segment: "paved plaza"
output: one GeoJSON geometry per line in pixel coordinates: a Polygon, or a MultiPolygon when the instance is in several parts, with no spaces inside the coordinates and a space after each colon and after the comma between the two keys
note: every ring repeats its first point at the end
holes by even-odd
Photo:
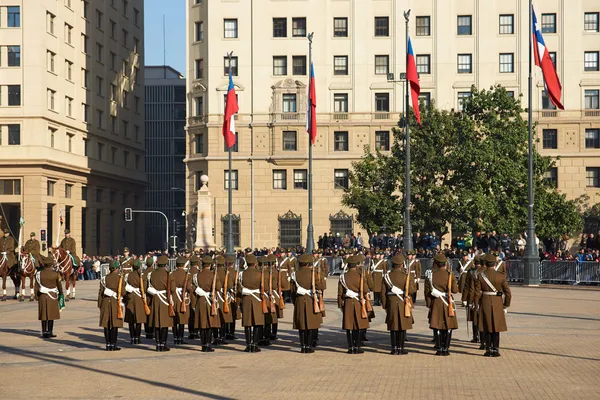
{"type": "Polygon", "coordinates": [[[501,358],[484,358],[477,345],[469,343],[463,307],[458,309],[459,330],[455,332],[450,357],[435,357],[426,320],[426,311],[421,290],[415,310],[415,329],[409,333],[408,356],[390,356],[384,313],[378,306],[369,334],[369,341],[363,355],[346,355],[345,333],[341,329],[341,315],[335,304],[337,278],[330,278],[326,294],[327,315],[317,351],[314,355],[299,354],[297,335],[291,328],[292,305],[286,305],[285,318],[280,323],[280,340],[259,354],[244,354],[243,330],[238,326],[238,340],[212,353],[201,353],[198,340],[167,353],[156,353],[150,340],[140,347],[130,347],[127,328],[120,331],[121,352],[105,352],[102,328],[98,327],[97,291],[99,282],[80,281],[77,286],[77,300],[69,302],[55,326],[56,340],[40,340],[36,303],[10,301],[0,304],[0,399],[61,399],[130,398],[167,399],[193,398],[278,399],[356,398],[363,399],[484,399],[594,399],[600,397],[600,291],[593,290],[513,287],[513,304],[508,315],[509,333],[501,335],[501,358]]]}

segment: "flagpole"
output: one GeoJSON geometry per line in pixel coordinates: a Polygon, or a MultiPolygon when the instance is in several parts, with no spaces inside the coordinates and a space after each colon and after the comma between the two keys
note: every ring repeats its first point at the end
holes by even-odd
{"type": "Polygon", "coordinates": [[[527,233],[526,252],[523,258],[524,266],[524,284],[530,286],[537,286],[540,284],[539,273],[539,256],[537,249],[535,238],[534,205],[533,160],[533,133],[532,129],[533,85],[532,77],[533,63],[533,17],[532,13],[533,7],[532,0],[529,0],[529,36],[528,40],[529,44],[528,100],[528,214],[527,233]]]}
{"type": "Polygon", "coordinates": [[[405,167],[406,171],[405,184],[405,192],[404,197],[405,203],[404,230],[404,237],[403,241],[405,250],[413,250],[413,245],[411,221],[410,209],[411,199],[411,163],[410,146],[409,113],[409,98],[410,92],[409,88],[408,69],[409,57],[408,53],[409,43],[409,25],[410,9],[404,12],[406,35],[406,68],[407,74],[406,79],[405,108],[405,115],[404,119],[405,123],[405,167]]]}
{"type": "MultiPolygon", "coordinates": [[[[232,227],[232,215],[233,217],[232,208],[232,146],[228,148],[228,230],[226,248],[226,255],[230,256],[234,256],[233,236],[232,227]]],[[[229,78],[232,74],[232,66],[231,62],[233,51],[227,54],[229,62],[229,78]]],[[[237,141],[237,134],[236,136],[236,143],[237,141]]],[[[227,95],[229,97],[229,91],[227,95]]],[[[226,117],[224,114],[224,118],[226,117]]]]}
{"type": "MultiPolygon", "coordinates": [[[[314,238],[313,215],[313,149],[311,137],[314,133],[309,131],[308,137],[309,157],[308,164],[309,162],[308,181],[308,217],[307,238],[306,249],[307,253],[311,253],[314,247],[314,238]]],[[[313,31],[308,35],[309,47],[309,94],[312,77],[312,49],[313,31]]],[[[311,100],[309,95],[307,106],[312,107],[311,100]]],[[[312,121],[307,121],[308,126],[310,126],[312,131],[312,121]]],[[[311,119],[316,117],[311,111],[310,115],[311,119]]]]}

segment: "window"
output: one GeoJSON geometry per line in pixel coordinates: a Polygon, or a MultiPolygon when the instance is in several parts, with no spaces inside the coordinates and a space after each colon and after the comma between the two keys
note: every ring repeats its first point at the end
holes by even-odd
{"type": "Polygon", "coordinates": [[[70,81],[72,81],[72,74],[73,64],[71,61],[67,60],[65,60],[66,79],[70,81]]]}
{"type": "Polygon", "coordinates": [[[348,111],[348,94],[346,93],[335,93],[334,96],[334,112],[339,113],[347,113],[348,111]]]}
{"type": "Polygon", "coordinates": [[[376,112],[389,112],[389,93],[375,93],[375,106],[376,112]]]}
{"type": "Polygon", "coordinates": [[[134,36],[133,41],[134,43],[133,52],[137,54],[139,53],[140,46],[140,42],[138,38],[134,36]]]}
{"type": "MultiPolygon", "coordinates": [[[[232,170],[231,173],[231,186],[232,190],[238,190],[238,171],[236,170],[232,170]]],[[[224,174],[224,189],[229,189],[229,171],[225,169],[224,174]]]]}
{"type": "Polygon", "coordinates": [[[65,106],[66,110],[65,111],[67,116],[72,117],[72,110],[73,102],[73,98],[66,96],[65,99],[65,106]]]}
{"type": "Polygon", "coordinates": [[[51,128],[49,126],[48,130],[50,137],[50,147],[53,148],[55,147],[55,135],[57,131],[57,129],[51,128]]]}
{"type": "Polygon", "coordinates": [[[54,73],[55,71],[55,53],[51,52],[52,51],[47,51],[47,70],[50,72],[54,73]]]}
{"type": "Polygon", "coordinates": [[[110,159],[110,163],[112,164],[116,164],[117,152],[117,148],[115,147],[111,147],[110,159]]]}
{"type": "Polygon", "coordinates": [[[134,125],[134,138],[136,142],[139,142],[140,136],[140,127],[138,125],[134,125]]]}
{"type": "Polygon", "coordinates": [[[555,129],[544,129],[543,132],[543,148],[546,149],[557,149],[557,130],[555,129]]]}
{"type": "MultiPolygon", "coordinates": [[[[234,247],[239,247],[241,242],[240,239],[240,215],[231,215],[232,238],[234,247]]],[[[225,215],[221,217],[222,225],[222,242],[225,247],[228,240],[229,234],[229,215],[225,215]]]]}
{"type": "Polygon", "coordinates": [[[103,193],[102,189],[97,189],[96,192],[96,202],[102,202],[103,193]]]}
{"type": "Polygon", "coordinates": [[[97,76],[96,79],[96,85],[97,95],[102,97],[103,95],[103,78],[99,76],[97,76]]]}
{"type": "Polygon", "coordinates": [[[89,43],[89,39],[86,35],[82,34],[81,36],[82,40],[82,52],[86,54],[88,54],[89,50],[88,43],[89,43]]]}
{"type": "Polygon", "coordinates": [[[224,38],[237,38],[238,36],[238,20],[236,19],[224,19],[224,38]]]}
{"type": "Polygon", "coordinates": [[[124,137],[128,137],[128,121],[122,121],[122,127],[121,125],[122,131],[122,133],[124,137]]]}
{"type": "Polygon", "coordinates": [[[297,109],[296,108],[296,94],[283,94],[283,112],[286,113],[295,113],[297,109]]]}
{"type": "Polygon", "coordinates": [[[292,18],[292,36],[295,37],[306,37],[306,18],[292,18]]]}
{"type": "Polygon", "coordinates": [[[596,149],[600,148],[600,129],[586,129],[585,132],[585,147],[588,148],[592,148],[596,149]]]}
{"type": "Polygon", "coordinates": [[[134,13],[134,25],[139,26],[139,19],[140,13],[138,9],[135,8],[133,9],[134,13]]]}
{"type": "Polygon", "coordinates": [[[128,92],[124,90],[122,93],[122,107],[127,108],[129,108],[129,94],[128,92]]]}
{"type": "Polygon", "coordinates": [[[306,56],[293,56],[293,75],[306,75],[307,73],[307,63],[306,56]]]}
{"type": "Polygon", "coordinates": [[[48,180],[47,183],[47,196],[52,197],[54,196],[54,191],[56,182],[48,180]]]}
{"type": "Polygon", "coordinates": [[[558,179],[557,174],[558,176],[557,167],[553,167],[544,173],[544,179],[549,186],[556,188],[558,185],[558,179]]]}
{"type": "Polygon", "coordinates": [[[375,55],[375,74],[378,75],[387,75],[389,71],[389,56],[387,55],[375,55]]]}
{"type": "MultiPolygon", "coordinates": [[[[236,131],[234,134],[235,138],[235,142],[231,149],[232,152],[237,152],[239,151],[238,134],[236,131]]],[[[224,152],[228,152],[229,150],[228,146],[227,148],[227,144],[224,140],[224,152]]]]}
{"type": "Polygon", "coordinates": [[[195,148],[195,153],[198,154],[202,154],[204,153],[204,149],[203,134],[198,134],[197,136],[196,134],[195,143],[196,147],[195,148]]]}
{"type": "Polygon", "coordinates": [[[8,64],[6,64],[10,67],[19,67],[21,64],[21,55],[20,46],[8,46],[7,51],[8,60],[8,64]]]}
{"type": "Polygon", "coordinates": [[[429,54],[425,55],[417,55],[416,58],[416,62],[417,72],[420,74],[430,74],[430,63],[431,63],[429,54]]]}
{"type": "Polygon", "coordinates": [[[116,67],[117,57],[115,53],[111,52],[110,53],[110,67],[112,71],[116,71],[116,67]]]}
{"type": "Polygon", "coordinates": [[[116,39],[116,22],[112,20],[110,20],[110,36],[112,39],[116,39]]]}
{"type": "Polygon", "coordinates": [[[334,18],[334,37],[348,37],[348,18],[344,17],[342,18],[334,18]]]}
{"type": "Polygon", "coordinates": [[[307,170],[303,169],[299,170],[294,170],[294,189],[302,189],[306,190],[307,188],[307,170]]]}
{"type": "Polygon", "coordinates": [[[123,0],[123,11],[121,12],[124,14],[122,15],[127,17],[128,13],[129,0],[123,0]]]}
{"type": "Polygon", "coordinates": [[[195,98],[196,111],[195,116],[202,116],[203,114],[203,97],[201,96],[195,98]]]}
{"type": "Polygon", "coordinates": [[[595,51],[591,52],[585,52],[584,55],[584,70],[587,71],[599,71],[599,53],[598,51],[595,51]]]}
{"type": "Polygon", "coordinates": [[[52,13],[47,12],[47,32],[53,35],[54,35],[54,29],[55,19],[55,15],[51,14],[52,13]]]}
{"type": "Polygon", "coordinates": [[[553,104],[545,90],[543,90],[542,93],[542,109],[545,110],[556,110],[556,106],[553,104]]]}
{"type": "Polygon", "coordinates": [[[110,117],[111,133],[116,134],[117,134],[117,119],[116,117],[111,115],[110,117]]]}
{"type": "Polygon", "coordinates": [[[514,15],[512,14],[501,14],[499,18],[499,33],[502,34],[514,34],[514,15]]]}
{"type": "Polygon", "coordinates": [[[7,124],[8,130],[8,144],[11,145],[20,145],[20,125],[18,124],[9,124],[8,126],[7,124]]]}
{"type": "Polygon", "coordinates": [[[195,22],[195,41],[203,41],[204,39],[203,23],[202,21],[200,22],[195,22]]]}
{"type": "Polygon", "coordinates": [[[103,143],[98,143],[98,160],[101,160],[101,162],[104,158],[104,152],[105,144],[103,143]]]}
{"type": "Polygon", "coordinates": [[[285,170],[273,170],[273,189],[286,190],[287,188],[287,171],[285,170]]]}
{"type": "Polygon", "coordinates": [[[122,45],[125,47],[129,46],[128,45],[128,31],[124,29],[122,29],[122,45]]]}
{"type": "Polygon", "coordinates": [[[283,139],[282,147],[283,151],[297,151],[297,132],[295,131],[283,131],[282,134],[282,141],[283,139]]]}
{"type": "Polygon", "coordinates": [[[7,26],[10,27],[16,27],[16,28],[20,27],[20,7],[18,6],[10,6],[8,7],[7,8],[7,26]]]}
{"type": "Polygon", "coordinates": [[[56,91],[55,91],[51,89],[47,89],[47,108],[50,110],[55,110],[55,97],[56,91]]]}
{"type": "Polygon", "coordinates": [[[82,87],[87,88],[89,88],[89,73],[86,69],[82,68],[82,87]]]}
{"type": "Polygon", "coordinates": [[[334,75],[348,75],[348,56],[334,56],[334,75]]]}
{"type": "Polygon", "coordinates": [[[541,18],[542,24],[542,33],[556,33],[556,14],[552,13],[553,14],[542,14],[541,18]]]}
{"type": "Polygon", "coordinates": [[[337,189],[346,189],[349,187],[348,178],[348,170],[346,169],[335,169],[334,172],[334,188],[337,189]]]}
{"type": "Polygon", "coordinates": [[[89,105],[82,103],[83,121],[87,123],[89,123],[89,105]]]}
{"type": "Polygon", "coordinates": [[[346,131],[338,131],[334,132],[334,151],[348,151],[349,147],[348,138],[348,132],[346,131]]]}
{"type": "Polygon", "coordinates": [[[230,62],[231,64],[231,70],[232,76],[238,76],[238,57],[231,57],[231,62],[229,61],[229,57],[224,57],[224,75],[227,76],[229,75],[229,70],[230,62]]]}
{"type": "Polygon", "coordinates": [[[590,32],[599,32],[599,13],[597,12],[586,12],[588,13],[584,13],[584,30],[590,32]]]}
{"type": "Polygon", "coordinates": [[[279,76],[282,75],[287,75],[287,56],[273,56],[273,75],[279,76]]]}
{"type": "Polygon", "coordinates": [[[81,189],[82,198],[80,199],[83,201],[87,201],[88,195],[88,188],[84,186],[81,189]]]}
{"type": "Polygon", "coordinates": [[[500,53],[499,58],[499,63],[500,73],[513,73],[514,71],[514,54],[512,53],[500,53]]]}
{"type": "Polygon", "coordinates": [[[599,90],[597,89],[595,90],[585,90],[584,94],[585,98],[585,109],[599,109],[599,90]]]}
{"type": "Polygon", "coordinates": [[[279,224],[279,247],[286,248],[293,248],[300,245],[302,240],[301,235],[301,217],[297,215],[290,210],[282,216],[278,216],[279,224]]]}
{"type": "Polygon", "coordinates": [[[352,235],[354,231],[353,228],[353,217],[347,214],[342,210],[334,215],[329,215],[330,227],[330,231],[334,234],[338,234],[343,237],[345,234],[352,235]]]}
{"type": "Polygon", "coordinates": [[[101,63],[103,62],[103,45],[99,43],[96,43],[97,51],[97,61],[101,63]]]}
{"type": "Polygon", "coordinates": [[[470,15],[464,15],[462,16],[458,16],[457,19],[457,34],[460,35],[471,35],[472,33],[472,16],[470,15]]]}
{"type": "Polygon", "coordinates": [[[102,30],[103,22],[103,13],[98,10],[96,10],[96,27],[101,30],[102,30]]]}
{"type": "Polygon", "coordinates": [[[556,52],[549,52],[549,56],[552,61],[554,67],[556,70],[556,52]]]}
{"type": "Polygon", "coordinates": [[[103,111],[98,109],[96,110],[97,120],[97,127],[101,129],[103,129],[103,111]]]}
{"type": "Polygon", "coordinates": [[[457,60],[458,66],[458,73],[472,73],[472,55],[470,54],[458,54],[457,60]]]}
{"type": "Polygon", "coordinates": [[[419,102],[421,102],[422,101],[427,108],[430,104],[431,100],[431,93],[421,91],[419,95],[419,102]]]}
{"type": "Polygon", "coordinates": [[[273,18],[273,37],[287,37],[287,18],[273,18]]]}
{"type": "Polygon", "coordinates": [[[129,63],[128,59],[123,59],[122,62],[122,75],[126,77],[129,71],[129,63]]]}
{"type": "Polygon", "coordinates": [[[65,42],[69,44],[72,44],[72,33],[73,27],[67,24],[65,24],[65,42]]]}
{"type": "Polygon", "coordinates": [[[21,104],[21,86],[19,85],[7,85],[8,93],[8,106],[20,106],[21,104]]]}
{"type": "Polygon", "coordinates": [[[457,98],[458,102],[458,110],[461,111],[462,111],[464,103],[470,99],[472,95],[472,93],[470,92],[458,92],[457,98]]]}
{"type": "Polygon", "coordinates": [[[125,168],[127,168],[129,167],[129,163],[130,153],[128,151],[124,151],[123,154],[124,158],[124,164],[123,164],[125,168]]]}
{"type": "Polygon", "coordinates": [[[417,17],[416,18],[416,36],[430,36],[430,16],[419,16],[417,17]]]}
{"type": "Polygon", "coordinates": [[[375,17],[374,26],[374,36],[377,37],[388,37],[389,35],[389,17],[375,17]]]}
{"type": "Polygon", "coordinates": [[[139,114],[140,110],[140,106],[141,100],[139,96],[134,96],[134,112],[135,110],[136,114],[139,114]]]}
{"type": "Polygon", "coordinates": [[[65,198],[71,198],[72,196],[72,194],[73,184],[65,184],[65,198]]]}
{"type": "Polygon", "coordinates": [[[389,151],[390,147],[390,138],[389,131],[376,131],[375,134],[375,147],[377,150],[384,151],[389,151]]]}
{"type": "Polygon", "coordinates": [[[600,168],[594,167],[589,167],[587,168],[586,169],[586,186],[589,187],[600,187],[600,168]]]}
{"type": "Polygon", "coordinates": [[[21,195],[21,181],[17,179],[0,179],[0,195],[21,195]]]}

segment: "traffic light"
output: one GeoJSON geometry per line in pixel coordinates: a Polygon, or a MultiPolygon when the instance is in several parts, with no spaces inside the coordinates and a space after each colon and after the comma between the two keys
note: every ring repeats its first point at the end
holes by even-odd
{"type": "Polygon", "coordinates": [[[43,243],[44,242],[47,240],[46,237],[46,230],[44,229],[43,228],[40,232],[40,239],[43,243]]]}
{"type": "Polygon", "coordinates": [[[132,221],[132,209],[130,208],[125,208],[125,221],[129,222],[132,221]]]}

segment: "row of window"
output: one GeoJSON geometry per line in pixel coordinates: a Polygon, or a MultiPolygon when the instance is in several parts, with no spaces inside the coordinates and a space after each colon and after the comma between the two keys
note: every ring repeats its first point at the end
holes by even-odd
{"type": "MultiPolygon", "coordinates": [[[[600,167],[586,167],[586,187],[600,188],[600,167]]],[[[558,187],[558,167],[553,167],[544,173],[544,178],[548,184],[554,187],[558,187]]]]}
{"type": "MultiPolygon", "coordinates": [[[[272,180],[273,184],[273,189],[287,190],[288,186],[287,181],[287,170],[283,169],[273,170],[272,180]]],[[[307,189],[307,185],[308,173],[306,169],[293,169],[293,189],[307,189]]],[[[348,169],[334,169],[334,189],[347,189],[349,184],[348,178],[348,169]]],[[[238,179],[238,170],[231,170],[231,186],[232,190],[239,190],[238,179]]],[[[224,170],[224,189],[229,190],[229,170],[224,170]]]]}
{"type": "MultiPolygon", "coordinates": [[[[124,18],[129,18],[129,0],[121,0],[122,10],[122,14],[124,18]]],[[[133,7],[133,19],[134,25],[139,27],[140,17],[141,16],[140,12],[137,8],[133,7]]],[[[88,0],[81,0],[83,5],[83,17],[87,19],[89,18],[89,5],[88,0]]],[[[117,0],[110,0],[110,6],[117,10],[117,0]]],[[[70,7],[71,0],[65,0],[65,6],[68,1],[69,3],[68,7],[70,7]]],[[[98,15],[99,11],[96,10],[97,23],[98,22],[98,15]]],[[[101,22],[100,18],[99,22],[101,22]]],[[[101,26],[102,24],[98,24],[101,26]]]]}
{"type": "MultiPolygon", "coordinates": [[[[558,149],[558,133],[556,129],[543,129],[542,134],[542,145],[544,149],[558,149]]],[[[600,148],[600,129],[585,129],[585,148],[592,149],[596,149],[600,148]]]]}
{"type": "Polygon", "coordinates": [[[21,46],[15,45],[17,46],[0,46],[0,67],[21,67],[21,46]],[[2,65],[4,58],[5,53],[6,55],[6,65],[2,65]]]}

